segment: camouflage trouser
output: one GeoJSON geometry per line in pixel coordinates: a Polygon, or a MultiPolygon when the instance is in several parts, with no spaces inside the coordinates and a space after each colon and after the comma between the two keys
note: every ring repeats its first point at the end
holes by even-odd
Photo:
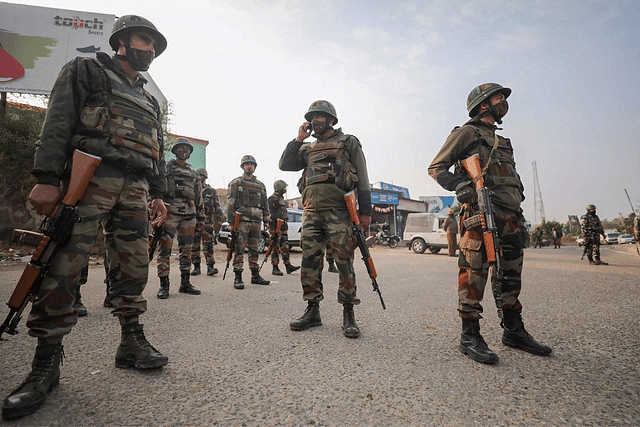
{"type": "Polygon", "coordinates": [[[457,242],[457,234],[453,233],[447,233],[448,249],[448,255],[452,256],[455,255],[456,251],[458,247],[457,242]]]}
{"type": "Polygon", "coordinates": [[[195,229],[196,220],[194,215],[182,215],[168,212],[167,217],[163,225],[165,232],[159,243],[159,253],[157,259],[157,271],[158,277],[165,277],[169,275],[170,269],[170,259],[173,240],[177,232],[178,235],[179,255],[179,268],[182,273],[190,272],[191,266],[191,255],[195,229]]]}
{"type": "MultiPolygon", "coordinates": [[[[290,264],[290,254],[288,242],[288,227],[286,221],[281,227],[278,244],[274,247],[271,253],[271,264],[275,266],[279,264],[279,253],[281,253],[283,262],[284,265],[290,264]]],[[[270,229],[271,233],[275,232],[275,228],[270,229]]]]}
{"type": "MultiPolygon", "coordinates": [[[[461,317],[471,319],[480,319],[483,308],[481,304],[489,271],[486,253],[481,231],[479,227],[468,230],[463,226],[461,231],[458,281],[459,304],[458,309],[461,317]]],[[[519,312],[523,307],[518,299],[521,288],[521,276],[524,251],[524,219],[513,211],[496,207],[494,216],[500,239],[500,245],[502,252],[500,260],[505,279],[500,283],[495,283],[492,276],[492,290],[496,286],[500,286],[501,304],[502,309],[507,308],[519,312]]],[[[465,219],[472,215],[469,205],[463,205],[462,219],[465,219]]]]}
{"type": "Polygon", "coordinates": [[[304,211],[301,235],[302,258],[301,273],[301,282],[303,290],[303,298],[307,301],[320,301],[324,298],[321,280],[321,274],[325,249],[328,244],[335,258],[336,265],[339,271],[338,302],[342,304],[359,304],[360,300],[356,298],[356,280],[353,266],[354,252],[356,245],[348,210],[336,209],[317,211],[304,211]]]}
{"type": "Polygon", "coordinates": [[[213,239],[214,237],[214,228],[212,224],[205,224],[203,231],[196,231],[194,235],[194,241],[192,247],[191,260],[193,264],[201,264],[200,249],[201,249],[200,245],[201,241],[203,242],[202,247],[206,263],[215,264],[213,239]]]}
{"type": "Polygon", "coordinates": [[[260,238],[261,225],[260,222],[253,222],[240,220],[239,224],[236,242],[236,250],[233,262],[234,271],[243,271],[243,260],[245,249],[248,248],[249,252],[248,260],[250,269],[258,269],[258,246],[260,238]]]}
{"type": "Polygon", "coordinates": [[[325,250],[326,248],[326,259],[328,263],[334,262],[333,253],[330,245],[328,241],[325,250]]]}
{"type": "Polygon", "coordinates": [[[147,304],[142,294],[148,280],[148,241],[149,231],[147,201],[148,183],[144,177],[133,175],[104,163],[97,169],[83,198],[77,206],[83,221],[74,225],[69,241],[61,248],[54,260],[50,272],[42,283],[39,294],[33,305],[27,321],[30,335],[41,338],[60,337],[69,333],[77,321],[77,312],[72,307],[75,300],[75,290],[80,278],[81,272],[88,262],[90,252],[96,241],[100,224],[104,226],[104,231],[110,283],[110,299],[114,306],[112,313],[116,316],[127,316],[138,315],[146,311],[147,304]]]}
{"type": "MultiPolygon", "coordinates": [[[[598,260],[600,259],[600,242],[599,235],[595,235],[592,239],[592,244],[586,246],[586,254],[589,260],[595,259],[598,260]]],[[[587,240],[587,238],[585,238],[585,243],[587,240]]]]}

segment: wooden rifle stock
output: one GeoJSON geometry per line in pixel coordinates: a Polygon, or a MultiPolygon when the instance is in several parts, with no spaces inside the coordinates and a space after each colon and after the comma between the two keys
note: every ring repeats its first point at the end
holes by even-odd
{"type": "Polygon", "coordinates": [[[268,248],[265,253],[265,257],[262,263],[259,268],[259,272],[260,271],[279,241],[281,230],[282,225],[284,224],[284,220],[280,219],[277,219],[276,227],[275,231],[272,235],[270,244],[268,248]]]}
{"type": "Polygon", "coordinates": [[[82,199],[95,172],[101,161],[99,157],[75,150],[73,155],[72,162],[71,176],[67,192],[60,205],[56,207],[50,215],[46,217],[40,227],[43,236],[32,256],[7,303],[10,309],[10,313],[0,327],[0,341],[4,332],[14,335],[18,333],[16,327],[27,304],[36,297],[41,283],[53,264],[54,259],[60,247],[66,243],[71,233],[74,223],[81,221],[76,208],[77,203],[82,199]]]}

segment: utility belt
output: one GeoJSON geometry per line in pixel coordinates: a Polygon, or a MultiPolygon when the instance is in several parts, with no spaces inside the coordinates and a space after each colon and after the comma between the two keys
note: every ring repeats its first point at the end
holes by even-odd
{"type": "Polygon", "coordinates": [[[142,178],[149,178],[144,172],[139,169],[129,166],[121,162],[106,161],[102,163],[111,167],[125,172],[132,175],[142,178]]]}

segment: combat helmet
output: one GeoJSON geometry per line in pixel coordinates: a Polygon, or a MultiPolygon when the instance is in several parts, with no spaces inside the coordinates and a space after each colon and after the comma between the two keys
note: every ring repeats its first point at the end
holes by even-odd
{"type": "Polygon", "coordinates": [[[474,88],[469,95],[467,99],[467,109],[470,117],[474,117],[477,116],[477,107],[484,101],[490,98],[494,93],[500,92],[504,95],[505,99],[509,97],[512,91],[511,89],[502,86],[496,83],[485,83],[474,88]]]}
{"type": "Polygon", "coordinates": [[[253,163],[255,167],[257,167],[257,163],[255,158],[251,155],[246,155],[242,157],[240,166],[241,168],[247,163],[253,163]]]}
{"type": "Polygon", "coordinates": [[[305,120],[310,122],[314,113],[323,113],[328,115],[334,119],[333,124],[334,125],[338,123],[338,120],[335,108],[331,103],[325,100],[317,100],[312,103],[307,112],[304,116],[305,120]]]}
{"type": "Polygon", "coordinates": [[[198,174],[206,179],[208,179],[208,174],[206,169],[204,168],[199,168],[196,170],[198,174]]]}
{"type": "Polygon", "coordinates": [[[119,38],[127,35],[133,32],[137,29],[143,29],[148,31],[152,34],[156,41],[155,50],[155,57],[159,56],[163,53],[167,46],[167,40],[157,29],[153,23],[143,17],[136,15],[126,15],[119,18],[114,24],[109,39],[109,43],[113,50],[117,52],[119,47],[119,38]]]}
{"type": "Polygon", "coordinates": [[[589,211],[593,210],[594,211],[596,210],[596,206],[592,204],[590,204],[586,206],[586,210],[589,211]]]}
{"type": "Polygon", "coordinates": [[[279,191],[284,189],[286,188],[288,184],[283,180],[278,180],[274,182],[274,189],[275,191],[279,191]]]}
{"type": "Polygon", "coordinates": [[[176,150],[178,147],[183,145],[188,147],[190,151],[190,153],[193,153],[193,146],[190,141],[187,138],[181,137],[177,139],[176,140],[172,148],[171,147],[171,152],[176,155],[176,150]]]}

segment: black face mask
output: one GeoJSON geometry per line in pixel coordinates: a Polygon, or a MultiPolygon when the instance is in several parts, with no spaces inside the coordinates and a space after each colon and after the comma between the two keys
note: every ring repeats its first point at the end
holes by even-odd
{"type": "Polygon", "coordinates": [[[312,123],[313,130],[316,134],[321,135],[322,135],[326,132],[331,129],[333,129],[331,125],[327,122],[323,122],[318,120],[313,120],[312,123]]]}
{"type": "Polygon", "coordinates": [[[139,49],[133,48],[129,45],[126,49],[126,57],[129,63],[135,70],[140,71],[147,71],[155,57],[155,53],[151,51],[144,51],[139,49]]]}
{"type": "Polygon", "coordinates": [[[509,107],[507,100],[504,100],[493,106],[496,112],[496,113],[500,118],[504,117],[507,114],[509,107]]]}

